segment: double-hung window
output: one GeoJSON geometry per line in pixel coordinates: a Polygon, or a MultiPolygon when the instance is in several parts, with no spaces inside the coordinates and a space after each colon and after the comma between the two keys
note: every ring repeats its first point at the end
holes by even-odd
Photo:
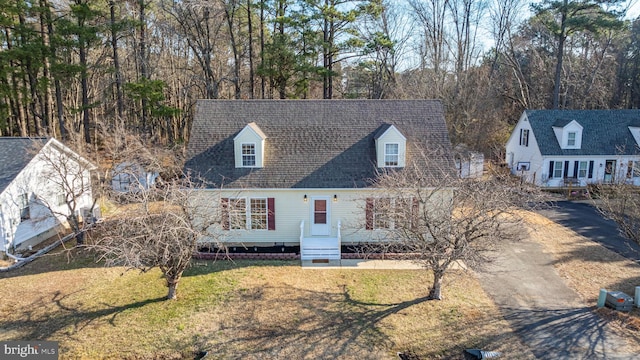
{"type": "Polygon", "coordinates": [[[398,166],[399,164],[399,144],[397,143],[386,143],[385,146],[385,153],[384,155],[385,167],[391,167],[398,166]]]}
{"type": "Polygon", "coordinates": [[[368,198],[366,204],[366,229],[370,230],[379,229],[397,229],[406,226],[413,226],[417,223],[415,217],[417,214],[417,202],[409,198],[368,198]]]}
{"type": "Polygon", "coordinates": [[[223,230],[275,230],[275,203],[274,198],[223,198],[222,201],[223,212],[222,225],[223,230]]]}
{"type": "Polygon", "coordinates": [[[578,178],[585,178],[587,177],[588,163],[587,161],[581,161],[579,162],[578,171],[578,178]]]}
{"type": "Polygon", "coordinates": [[[20,215],[21,221],[24,221],[30,219],[29,195],[25,193],[19,196],[19,202],[18,204],[20,208],[20,215]]]}
{"type": "Polygon", "coordinates": [[[567,146],[572,147],[576,146],[576,132],[570,132],[566,135],[568,135],[567,140],[567,146]]]}
{"type": "Polygon", "coordinates": [[[241,145],[242,151],[242,166],[245,167],[255,167],[256,165],[256,149],[255,144],[251,143],[244,143],[241,145]]]}
{"type": "Polygon", "coordinates": [[[374,200],[373,223],[373,227],[376,229],[390,229],[392,224],[390,216],[393,212],[392,203],[392,198],[379,198],[374,200]]]}
{"type": "Polygon", "coordinates": [[[524,146],[528,146],[529,138],[529,129],[521,129],[520,134],[520,145],[524,146]]]}
{"type": "Polygon", "coordinates": [[[627,173],[627,178],[633,178],[640,177],[640,161],[630,161],[628,162],[627,173]]]}
{"type": "Polygon", "coordinates": [[[554,162],[553,173],[553,178],[562,178],[563,172],[563,162],[561,161],[556,161],[554,162]]]}
{"type": "Polygon", "coordinates": [[[250,229],[255,230],[263,230],[267,229],[268,212],[267,205],[267,199],[263,198],[251,198],[250,201],[250,210],[249,208],[250,216],[250,229]]]}
{"type": "Polygon", "coordinates": [[[229,221],[229,228],[237,230],[238,229],[247,229],[247,217],[246,198],[239,198],[237,199],[229,199],[228,211],[229,221]]]}

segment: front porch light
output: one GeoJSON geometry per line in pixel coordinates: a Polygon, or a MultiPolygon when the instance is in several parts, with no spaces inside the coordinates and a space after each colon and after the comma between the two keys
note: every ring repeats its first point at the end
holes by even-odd
{"type": "Polygon", "coordinates": [[[308,200],[308,198],[306,194],[305,194],[303,198],[304,202],[306,203],[308,200]]]}
{"type": "Polygon", "coordinates": [[[337,202],[337,196],[335,193],[333,197],[333,202],[337,202]]]}

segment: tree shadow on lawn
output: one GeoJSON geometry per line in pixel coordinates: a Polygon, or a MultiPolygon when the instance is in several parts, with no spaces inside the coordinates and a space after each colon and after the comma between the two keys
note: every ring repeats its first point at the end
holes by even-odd
{"type": "MultiPolygon", "coordinates": [[[[382,304],[362,302],[352,299],[345,286],[341,294],[298,289],[281,289],[286,292],[292,290],[303,295],[290,298],[276,299],[269,299],[257,309],[244,309],[239,316],[242,320],[232,322],[231,327],[224,330],[238,335],[223,343],[215,345],[218,349],[235,356],[267,356],[271,358],[311,357],[316,358],[337,358],[348,354],[363,358],[391,345],[390,339],[380,326],[380,322],[391,315],[396,314],[414,305],[427,301],[427,297],[391,304],[382,304]],[[275,309],[290,310],[288,314],[273,314],[265,316],[264,307],[275,309]]],[[[265,297],[264,289],[256,289],[243,295],[246,300],[255,300],[265,297]]]]}
{"type": "Polygon", "coordinates": [[[50,272],[72,270],[87,268],[97,268],[104,267],[104,262],[99,262],[94,253],[84,248],[75,247],[73,243],[67,243],[64,248],[59,248],[47,254],[40,256],[31,262],[19,268],[4,272],[0,272],[0,279],[41,274],[50,272]]]}
{"type": "MultiPolygon", "coordinates": [[[[466,345],[477,346],[487,341],[474,336],[460,341],[474,343],[452,346],[443,354],[442,349],[425,350],[426,342],[432,337],[422,324],[417,325],[409,308],[428,302],[427,297],[391,303],[381,303],[357,300],[353,298],[346,286],[342,286],[341,291],[336,293],[295,288],[256,288],[247,291],[233,303],[239,304],[236,312],[231,312],[217,330],[202,334],[206,344],[201,345],[217,356],[224,358],[259,358],[278,359],[282,358],[365,359],[388,358],[391,352],[409,350],[422,352],[425,358],[442,357],[453,359],[461,355],[466,345]],[[274,293],[287,294],[291,296],[274,296],[274,293]],[[392,315],[397,315],[393,320],[387,321],[392,315]],[[242,308],[247,304],[255,304],[251,307],[242,308]],[[405,340],[403,333],[412,338],[405,340]],[[400,339],[403,343],[395,343],[400,339]]],[[[467,324],[456,324],[440,330],[446,336],[455,335],[456,330],[471,325],[467,324]]],[[[444,316],[439,310],[429,316],[444,316]]],[[[502,334],[494,333],[488,337],[496,338],[502,334]]],[[[487,323],[487,318],[475,324],[487,323]]]]}
{"type": "Polygon", "coordinates": [[[165,297],[145,300],[119,306],[113,306],[101,302],[102,308],[95,310],[84,310],[66,305],[63,303],[80,290],[74,293],[64,294],[58,291],[54,293],[51,299],[40,298],[20,309],[21,315],[13,320],[7,320],[7,316],[0,320],[0,328],[7,330],[16,330],[20,335],[20,339],[11,340],[48,340],[52,335],[69,328],[66,335],[73,340],[73,335],[78,333],[99,319],[104,319],[114,327],[117,315],[127,310],[137,309],[149,304],[166,301],[165,297]]]}
{"type": "Polygon", "coordinates": [[[625,353],[625,341],[607,327],[607,321],[601,318],[593,312],[593,308],[584,307],[582,308],[539,309],[503,308],[504,317],[538,358],[547,359],[569,358],[574,359],[599,359],[619,356],[618,351],[625,353]]]}

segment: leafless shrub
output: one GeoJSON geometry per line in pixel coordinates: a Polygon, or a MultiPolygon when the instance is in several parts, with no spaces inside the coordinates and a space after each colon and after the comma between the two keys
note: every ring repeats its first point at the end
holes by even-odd
{"type": "Polygon", "coordinates": [[[596,198],[595,204],[602,214],[608,218],[616,222],[622,235],[640,244],[640,189],[636,186],[620,181],[609,184],[597,184],[592,189],[592,194],[595,194],[596,198]]]}
{"type": "Polygon", "coordinates": [[[189,267],[192,256],[197,250],[200,241],[214,242],[221,249],[217,233],[210,230],[220,223],[221,216],[219,202],[212,202],[210,197],[205,199],[199,190],[203,188],[201,184],[186,177],[163,182],[162,186],[153,187],[130,193],[130,203],[122,207],[119,212],[97,226],[95,239],[89,247],[100,255],[100,259],[105,261],[107,266],[123,266],[128,269],[135,269],[145,272],[157,266],[162,272],[168,288],[167,299],[177,299],[177,286],[184,271],[189,267]]]}
{"type": "Polygon", "coordinates": [[[520,239],[525,232],[522,223],[521,210],[535,206],[544,199],[539,191],[508,176],[494,175],[487,179],[460,179],[449,168],[426,172],[421,167],[411,165],[398,171],[385,171],[375,181],[375,185],[383,195],[367,200],[368,213],[367,228],[379,229],[377,235],[383,234],[382,243],[386,251],[399,253],[434,273],[434,281],[427,296],[431,299],[442,299],[441,290],[443,277],[453,264],[460,261],[472,268],[480,266],[488,260],[487,255],[498,243],[508,240],[520,239]]]}

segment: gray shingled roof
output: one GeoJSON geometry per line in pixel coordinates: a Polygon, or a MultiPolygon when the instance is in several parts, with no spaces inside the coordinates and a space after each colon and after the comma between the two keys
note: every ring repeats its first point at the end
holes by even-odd
{"type": "Polygon", "coordinates": [[[379,130],[393,124],[407,139],[407,161],[422,160],[424,169],[453,169],[450,142],[448,136],[441,102],[432,100],[199,100],[197,106],[188,147],[186,167],[192,174],[201,176],[214,185],[235,188],[355,188],[367,187],[376,174],[374,137],[379,130]],[[234,168],[233,138],[250,122],[254,122],[266,134],[265,147],[265,166],[259,169],[234,168]],[[416,151],[425,150],[431,146],[443,149],[440,156],[433,156],[426,162],[424,158],[416,155],[416,151]]]}
{"type": "Polygon", "coordinates": [[[4,191],[5,189],[35,156],[35,150],[39,150],[49,140],[46,138],[28,138],[6,137],[0,137],[0,193],[4,191]]]}
{"type": "Polygon", "coordinates": [[[527,110],[526,113],[542,155],[550,156],[559,155],[628,155],[640,153],[632,134],[627,127],[636,126],[640,121],[640,110],[527,110]],[[581,149],[561,149],[553,130],[553,126],[565,125],[575,119],[583,128],[581,149]]]}

